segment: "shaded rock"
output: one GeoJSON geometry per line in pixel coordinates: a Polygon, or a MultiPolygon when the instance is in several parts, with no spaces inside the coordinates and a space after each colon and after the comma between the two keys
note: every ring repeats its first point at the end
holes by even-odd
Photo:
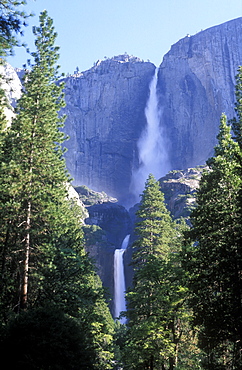
{"type": "Polygon", "coordinates": [[[93,226],[85,227],[84,228],[85,237],[87,238],[86,251],[92,259],[97,272],[102,282],[103,287],[106,289],[108,299],[111,312],[113,312],[113,307],[114,285],[114,252],[116,248],[115,246],[108,243],[107,239],[106,234],[101,228],[93,229],[93,226]],[[90,235],[88,238],[88,234],[90,235]],[[95,237],[95,241],[93,240],[95,237]],[[96,235],[99,234],[99,236],[96,235]]]}
{"type": "Polygon", "coordinates": [[[107,237],[107,241],[111,244],[117,248],[121,248],[122,242],[126,235],[130,233],[131,227],[131,222],[129,214],[127,210],[122,206],[117,204],[107,203],[102,203],[104,204],[99,204],[88,207],[89,217],[85,220],[86,224],[91,225],[97,225],[101,227],[101,229],[105,230],[107,237]]]}
{"type": "Polygon", "coordinates": [[[132,228],[131,221],[128,211],[121,205],[109,203],[103,203],[87,207],[89,216],[85,221],[87,226],[84,229],[87,237],[87,227],[93,227],[90,237],[96,239],[91,241],[87,239],[87,247],[86,249],[90,256],[94,259],[97,272],[101,279],[104,287],[106,288],[111,298],[110,306],[111,312],[114,312],[114,304],[113,300],[114,294],[114,253],[115,249],[121,248],[123,240],[127,234],[130,234],[132,228]],[[96,232],[99,234],[96,238],[93,232],[96,227],[96,232]]]}

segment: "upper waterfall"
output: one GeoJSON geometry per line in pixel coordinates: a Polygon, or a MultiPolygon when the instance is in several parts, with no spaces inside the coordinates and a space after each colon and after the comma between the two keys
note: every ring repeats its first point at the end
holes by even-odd
{"type": "Polygon", "coordinates": [[[130,189],[134,196],[135,202],[139,202],[139,196],[143,190],[145,182],[151,172],[157,179],[164,175],[170,170],[170,166],[167,149],[167,140],[164,134],[164,130],[161,123],[162,121],[162,109],[159,108],[158,103],[157,91],[158,71],[157,67],[154,75],[149,86],[149,97],[145,109],[145,114],[147,123],[137,143],[139,159],[139,167],[133,171],[131,181],[130,189]]]}

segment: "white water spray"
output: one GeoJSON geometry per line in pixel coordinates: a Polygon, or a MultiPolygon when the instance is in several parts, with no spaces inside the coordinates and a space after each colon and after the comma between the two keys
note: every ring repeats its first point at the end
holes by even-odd
{"type": "Polygon", "coordinates": [[[138,169],[134,170],[132,174],[130,189],[135,198],[135,202],[139,202],[139,196],[142,192],[146,181],[151,172],[157,180],[158,179],[166,174],[170,169],[170,164],[168,159],[167,146],[167,141],[164,135],[164,129],[160,124],[162,116],[162,110],[159,109],[158,104],[157,90],[158,72],[158,68],[156,68],[155,73],[151,81],[149,88],[149,97],[145,109],[145,113],[147,124],[140,137],[137,144],[139,156],[139,165],[138,169]]]}
{"type": "MultiPolygon", "coordinates": [[[[114,315],[116,318],[120,316],[121,311],[126,311],[125,292],[126,288],[125,283],[124,266],[123,259],[123,255],[128,245],[130,237],[130,235],[127,235],[124,239],[122,243],[121,249],[116,249],[114,255],[114,306],[115,310],[114,315]]],[[[120,319],[121,324],[126,322],[125,318],[120,319]]]]}

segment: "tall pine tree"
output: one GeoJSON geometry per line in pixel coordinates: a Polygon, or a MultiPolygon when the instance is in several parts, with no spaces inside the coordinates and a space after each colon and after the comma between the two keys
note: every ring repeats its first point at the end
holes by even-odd
{"type": "Polygon", "coordinates": [[[160,190],[158,183],[151,174],[146,183],[137,215],[138,219],[136,230],[137,238],[133,245],[134,249],[133,260],[134,273],[133,286],[127,293],[127,307],[128,329],[125,350],[126,354],[126,362],[130,369],[174,369],[178,358],[177,351],[181,333],[181,319],[185,294],[182,284],[182,272],[175,258],[177,247],[175,226],[164,203],[164,196],[160,190]]]}
{"type": "Polygon", "coordinates": [[[242,282],[241,278],[242,266],[241,231],[241,226],[238,199],[241,187],[241,153],[238,143],[234,142],[230,132],[231,128],[227,124],[226,116],[222,114],[218,139],[218,144],[215,148],[215,156],[208,161],[209,169],[203,174],[197,196],[197,207],[191,214],[192,228],[188,233],[193,245],[185,251],[185,261],[186,267],[190,274],[189,284],[191,293],[191,304],[194,314],[194,324],[200,326],[200,346],[207,355],[204,366],[207,369],[241,369],[242,321],[242,282]]]}
{"type": "Polygon", "coordinates": [[[1,179],[2,193],[2,227],[1,232],[4,245],[4,252],[2,256],[2,274],[5,275],[7,268],[6,263],[16,269],[14,273],[18,281],[17,289],[19,296],[15,304],[19,309],[25,309],[28,303],[29,277],[36,275],[36,262],[43,252],[41,247],[50,240],[52,224],[57,217],[63,218],[58,211],[63,208],[67,197],[66,184],[68,177],[66,173],[62,150],[60,146],[64,138],[59,129],[63,120],[59,119],[58,114],[59,109],[64,105],[62,90],[64,86],[56,84],[58,77],[58,69],[55,65],[58,58],[58,49],[54,45],[56,34],[53,28],[53,21],[43,12],[40,17],[40,26],[34,29],[37,50],[33,55],[35,63],[30,72],[26,71],[24,87],[25,91],[19,102],[17,114],[6,137],[1,169],[2,173],[1,179]]]}
{"type": "MultiPolygon", "coordinates": [[[[53,25],[53,21],[44,10],[40,16],[40,25],[34,29],[36,52],[32,53],[34,61],[24,78],[24,90],[16,111],[16,116],[11,125],[4,133],[1,148],[0,205],[0,271],[1,275],[0,294],[0,311],[2,322],[7,323],[11,315],[25,313],[24,319],[28,320],[28,314],[39,308],[47,313],[56,308],[64,314],[75,319],[85,341],[83,347],[92,364],[91,368],[104,369],[110,368],[112,329],[110,323],[110,314],[105,303],[102,288],[89,259],[85,253],[80,210],[69,198],[67,189],[70,181],[63,156],[62,144],[65,138],[60,129],[63,125],[64,117],[59,117],[58,111],[64,106],[63,84],[59,82],[58,49],[55,45],[56,34],[53,25]]],[[[16,368],[29,354],[27,347],[26,352],[21,354],[21,359],[16,359],[16,368]]]]}

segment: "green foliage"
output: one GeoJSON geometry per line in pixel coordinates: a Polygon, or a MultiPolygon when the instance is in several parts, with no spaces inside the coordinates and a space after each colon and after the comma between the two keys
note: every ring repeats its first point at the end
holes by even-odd
{"type": "Polygon", "coordinates": [[[241,65],[238,69],[238,73],[236,77],[236,81],[235,94],[236,99],[235,108],[236,116],[230,121],[232,126],[233,131],[235,135],[235,139],[237,143],[238,143],[241,150],[242,150],[242,67],[241,65]]]}
{"type": "Polygon", "coordinates": [[[97,244],[104,247],[108,245],[107,239],[106,232],[98,226],[96,225],[84,225],[83,228],[86,245],[89,246],[95,245],[97,244]]]}
{"type": "MultiPolygon", "coordinates": [[[[1,148],[0,198],[0,270],[1,274],[0,293],[0,313],[2,322],[9,334],[3,345],[6,346],[15,335],[18,346],[22,330],[22,319],[26,326],[26,330],[34,344],[33,353],[27,349],[23,350],[23,356],[19,358],[25,365],[29,357],[30,368],[46,368],[44,364],[38,365],[37,360],[42,356],[39,352],[46,348],[50,340],[57,341],[58,352],[63,350],[63,366],[57,362],[52,368],[67,368],[69,343],[61,345],[62,339],[62,332],[68,336],[73,328],[73,344],[77,352],[70,351],[71,368],[109,369],[112,359],[112,319],[106,303],[102,287],[91,263],[84,250],[84,241],[81,221],[82,215],[80,208],[68,196],[69,176],[66,170],[62,146],[65,138],[60,129],[63,125],[64,117],[59,117],[58,112],[64,105],[63,84],[59,83],[59,68],[56,64],[58,57],[58,48],[54,45],[57,34],[54,32],[53,21],[44,10],[40,15],[40,26],[34,28],[36,51],[32,54],[35,63],[30,66],[31,70],[24,75],[24,92],[17,106],[17,114],[10,127],[2,133],[1,148]],[[44,319],[35,326],[37,333],[30,327],[36,312],[40,313],[44,319]],[[43,340],[39,337],[38,324],[43,331],[43,340]],[[59,325],[60,329],[54,339],[54,327],[59,325]],[[17,313],[20,315],[13,322],[9,319],[17,313]],[[48,321],[55,320],[48,330],[48,321]],[[53,310],[61,315],[54,317],[53,310]],[[83,355],[84,364],[80,364],[80,359],[83,355]],[[76,346],[79,339],[81,348],[76,346]]],[[[24,343],[29,346],[29,341],[26,335],[20,348],[23,349],[24,343]]],[[[47,360],[43,355],[43,361],[51,360],[52,353],[47,352],[47,360]]]]}
{"type": "Polygon", "coordinates": [[[55,307],[45,307],[25,312],[20,314],[5,327],[1,334],[1,357],[10,368],[40,369],[78,369],[82,368],[89,369],[94,369],[94,360],[92,351],[88,346],[82,326],[78,321],[70,317],[55,307]],[[12,353],[11,357],[8,353],[12,353]]]}
{"type": "Polygon", "coordinates": [[[190,303],[194,314],[194,324],[200,326],[200,347],[206,352],[206,369],[239,369],[241,365],[239,358],[241,349],[242,317],[241,297],[242,287],[241,275],[242,267],[241,232],[241,207],[240,203],[241,179],[241,153],[239,145],[231,137],[230,128],[227,124],[225,115],[222,115],[218,140],[218,144],[215,148],[215,156],[208,161],[210,169],[203,174],[197,196],[197,208],[192,212],[191,219],[193,227],[187,236],[187,242],[191,245],[184,249],[185,256],[184,260],[186,268],[190,275],[189,284],[191,295],[190,303]],[[227,349],[233,346],[233,354],[227,349]]]}
{"type": "Polygon", "coordinates": [[[159,188],[158,183],[151,174],[147,181],[142,197],[140,207],[137,213],[138,219],[136,230],[138,238],[134,243],[133,265],[135,273],[132,287],[127,294],[127,308],[128,328],[124,353],[124,361],[128,369],[174,369],[178,361],[178,349],[182,334],[183,320],[186,315],[185,300],[187,292],[184,286],[184,274],[178,259],[180,246],[181,226],[173,223],[164,203],[164,197],[159,188]]]}
{"type": "Polygon", "coordinates": [[[19,46],[19,43],[17,37],[18,34],[22,34],[22,29],[26,24],[26,19],[30,16],[25,11],[21,10],[21,6],[26,5],[26,0],[21,1],[9,0],[0,0],[0,14],[1,12],[0,19],[0,57],[5,57],[8,53],[13,54],[13,46],[19,46]]]}
{"type": "Polygon", "coordinates": [[[1,193],[1,231],[0,240],[3,246],[1,259],[2,263],[2,276],[19,282],[11,289],[20,291],[20,296],[12,302],[13,306],[17,304],[21,307],[27,304],[28,299],[26,290],[28,285],[33,286],[32,291],[34,295],[35,285],[36,270],[39,262],[39,256],[43,255],[43,248],[58,234],[55,229],[62,234],[66,231],[65,224],[70,224],[66,216],[71,214],[67,199],[66,183],[68,179],[66,172],[60,144],[64,138],[59,128],[62,124],[58,116],[58,111],[64,104],[62,91],[63,87],[55,84],[58,78],[58,68],[54,67],[58,56],[54,43],[56,35],[53,31],[52,21],[45,12],[40,15],[40,27],[35,29],[37,50],[34,54],[36,63],[25,78],[25,91],[18,104],[17,115],[4,137],[0,179],[1,193]],[[28,279],[34,280],[29,284],[28,279]]]}

